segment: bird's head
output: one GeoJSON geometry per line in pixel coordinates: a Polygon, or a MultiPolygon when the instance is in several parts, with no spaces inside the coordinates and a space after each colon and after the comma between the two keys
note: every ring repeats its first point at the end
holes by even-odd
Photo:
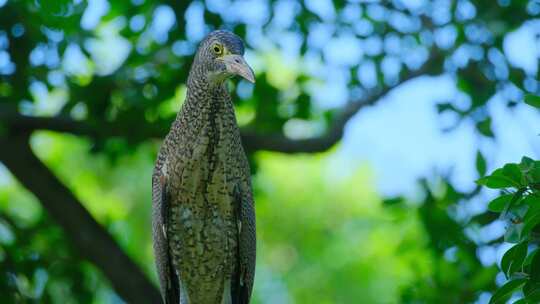
{"type": "Polygon", "coordinates": [[[227,79],[237,75],[240,76],[253,83],[255,82],[254,73],[243,57],[244,53],[244,44],[240,37],[231,32],[222,30],[218,30],[210,33],[200,44],[196,54],[192,69],[195,69],[197,73],[203,73],[207,80],[211,83],[221,83],[227,79]]]}

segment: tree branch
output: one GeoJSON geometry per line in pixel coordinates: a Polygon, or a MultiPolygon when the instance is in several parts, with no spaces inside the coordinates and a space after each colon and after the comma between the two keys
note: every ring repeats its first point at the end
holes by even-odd
{"type": "MultiPolygon", "coordinates": [[[[81,255],[97,266],[109,280],[117,293],[126,301],[130,303],[161,303],[161,298],[157,289],[137,266],[124,252],[117,244],[110,234],[100,226],[66,186],[61,183],[58,179],[36,156],[31,149],[28,142],[28,135],[0,138],[0,160],[25,187],[36,196],[55,221],[62,226],[64,232],[81,255]]],[[[38,126],[61,127],[57,130],[72,130],[71,128],[67,129],[56,120],[38,120],[45,123],[38,126]]],[[[68,126],[72,122],[67,122],[68,126]]]]}
{"type": "Polygon", "coordinates": [[[424,68],[409,73],[395,85],[386,87],[363,98],[351,101],[339,112],[325,133],[316,137],[305,139],[291,139],[281,134],[258,134],[245,130],[242,133],[242,137],[243,143],[246,149],[251,151],[262,150],[266,150],[287,153],[309,153],[322,152],[330,148],[342,138],[346,124],[359,110],[365,107],[374,105],[392,90],[407,81],[422,75],[426,74],[426,70],[424,68]]]}
{"type": "MultiPolygon", "coordinates": [[[[425,75],[437,65],[442,55],[434,51],[432,55],[421,68],[415,71],[410,71],[394,85],[384,87],[360,99],[351,101],[338,113],[325,133],[316,137],[305,139],[291,139],[282,134],[262,134],[248,130],[241,130],[243,144],[246,150],[251,151],[265,150],[286,153],[309,153],[322,152],[330,148],[342,138],[346,124],[361,108],[374,105],[393,89],[414,78],[425,75]]],[[[128,137],[130,132],[113,124],[96,126],[86,121],[78,121],[65,117],[34,117],[22,115],[15,111],[0,109],[0,121],[4,122],[8,127],[19,131],[48,130],[87,136],[122,137],[128,137]]],[[[163,138],[167,130],[153,124],[148,124],[145,128],[145,136],[163,138]]]]}
{"type": "Polygon", "coordinates": [[[59,132],[71,133],[77,135],[95,135],[96,133],[92,129],[88,123],[74,120],[68,117],[54,116],[56,117],[40,117],[23,115],[12,109],[5,107],[0,107],[0,123],[5,125],[14,130],[20,132],[28,132],[36,130],[47,130],[59,132]]]}

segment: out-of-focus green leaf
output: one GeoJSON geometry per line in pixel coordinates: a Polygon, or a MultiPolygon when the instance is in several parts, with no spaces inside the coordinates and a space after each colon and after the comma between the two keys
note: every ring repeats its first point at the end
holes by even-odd
{"type": "Polygon", "coordinates": [[[519,166],[526,179],[527,182],[532,183],[539,183],[540,181],[540,161],[535,161],[527,157],[523,157],[519,166]]]}
{"type": "Polygon", "coordinates": [[[68,12],[70,5],[72,5],[71,1],[63,0],[36,0],[35,2],[39,7],[41,11],[42,12],[56,16],[60,16],[64,15],[68,12]]]}
{"type": "Polygon", "coordinates": [[[476,126],[477,130],[484,136],[493,138],[494,136],[494,134],[491,127],[491,121],[492,123],[491,117],[489,117],[477,123],[476,126]]]}
{"type": "Polygon", "coordinates": [[[497,212],[502,212],[505,208],[510,202],[511,201],[514,194],[506,194],[498,197],[494,199],[488,204],[488,208],[490,211],[497,212]]]}
{"type": "Polygon", "coordinates": [[[435,106],[437,106],[437,111],[438,113],[442,113],[446,111],[459,112],[461,112],[451,103],[445,102],[443,103],[439,103],[435,106]]]}
{"type": "Polygon", "coordinates": [[[530,270],[531,268],[530,277],[531,281],[535,282],[540,283],[540,251],[537,250],[531,260],[531,265],[530,270]]]}
{"type": "Polygon", "coordinates": [[[522,223],[511,223],[508,227],[505,233],[504,237],[504,241],[510,243],[516,243],[522,240],[523,236],[524,236],[523,232],[524,224],[522,223]]]}
{"type": "Polygon", "coordinates": [[[523,219],[524,224],[523,231],[523,235],[528,235],[536,225],[540,224],[540,198],[533,195],[529,195],[523,200],[529,207],[526,214],[523,219]]]}
{"type": "Polygon", "coordinates": [[[530,158],[526,157],[523,157],[519,165],[519,166],[527,181],[527,182],[531,183],[535,183],[540,182],[540,161],[535,161],[530,158]]]}
{"type": "Polygon", "coordinates": [[[531,106],[538,108],[540,108],[540,96],[539,96],[528,94],[529,95],[525,95],[525,103],[526,103],[531,106]]]}
{"type": "Polygon", "coordinates": [[[480,151],[477,151],[476,158],[476,168],[478,173],[480,177],[484,176],[486,173],[487,168],[486,161],[483,155],[480,151]]]}
{"type": "Polygon", "coordinates": [[[509,249],[504,255],[501,262],[501,269],[505,274],[508,279],[511,275],[515,272],[521,269],[527,254],[528,242],[525,241],[518,244],[509,249]]]}
{"type": "Polygon", "coordinates": [[[515,290],[525,284],[527,280],[524,278],[520,278],[522,279],[515,279],[510,281],[506,283],[502,286],[495,292],[490,300],[489,304],[494,304],[505,303],[506,301],[512,294],[515,290]]]}
{"type": "Polygon", "coordinates": [[[522,157],[520,164],[519,164],[522,170],[523,171],[525,172],[534,166],[535,161],[532,159],[528,157],[524,156],[525,157],[522,157]]]}
{"type": "Polygon", "coordinates": [[[530,303],[540,303],[540,283],[535,282],[531,281],[528,281],[523,287],[523,293],[525,297],[526,300],[530,303]]]}
{"type": "Polygon", "coordinates": [[[523,264],[524,266],[525,267],[530,266],[535,255],[540,249],[540,248],[536,248],[528,254],[523,264]]]}

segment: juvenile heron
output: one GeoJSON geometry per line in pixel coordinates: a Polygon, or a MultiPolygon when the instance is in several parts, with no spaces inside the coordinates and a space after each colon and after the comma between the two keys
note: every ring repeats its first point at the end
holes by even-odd
{"type": "Polygon", "coordinates": [[[256,243],[255,229],[255,217],[248,160],[243,149],[232,102],[225,83],[227,79],[238,75],[254,83],[254,74],[243,58],[244,48],[242,40],[233,33],[226,31],[213,31],[200,43],[188,77],[186,99],[160,149],[152,177],[153,225],[153,243],[162,296],[166,304],[249,304],[254,278],[256,243]]]}

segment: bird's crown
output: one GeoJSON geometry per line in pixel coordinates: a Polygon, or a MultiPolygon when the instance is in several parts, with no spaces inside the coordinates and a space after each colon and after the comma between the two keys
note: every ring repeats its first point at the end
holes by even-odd
{"type": "Polygon", "coordinates": [[[224,45],[231,53],[240,55],[244,55],[244,44],[241,38],[235,34],[229,31],[225,30],[217,30],[208,34],[202,42],[200,46],[206,46],[215,42],[218,42],[224,45]]]}

